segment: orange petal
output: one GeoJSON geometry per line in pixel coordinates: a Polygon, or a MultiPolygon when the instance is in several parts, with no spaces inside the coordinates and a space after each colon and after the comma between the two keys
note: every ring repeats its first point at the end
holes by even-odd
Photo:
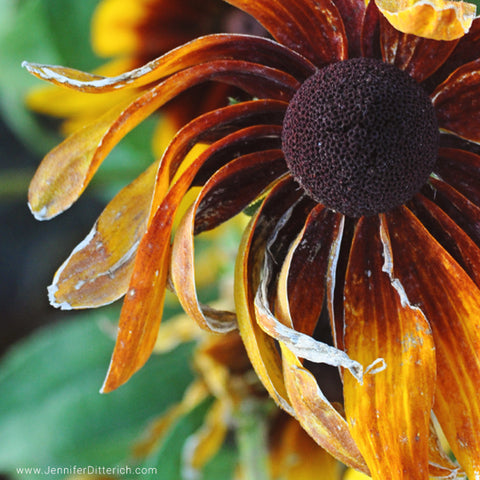
{"type": "Polygon", "coordinates": [[[230,312],[217,311],[200,305],[196,294],[194,264],[194,249],[193,240],[195,220],[198,210],[211,193],[215,201],[215,211],[213,215],[217,214],[217,209],[221,211],[223,204],[230,208],[234,199],[228,198],[228,193],[223,193],[223,196],[215,195],[215,191],[223,192],[234,192],[237,208],[231,213],[230,217],[242,210],[269,184],[285,170],[282,151],[274,151],[259,152],[237,158],[218,171],[202,190],[199,196],[180,223],[175,236],[172,252],[171,277],[180,302],[187,313],[203,328],[219,332],[224,332],[236,328],[236,319],[234,314],[230,312]],[[238,183],[242,183],[243,178],[243,185],[247,190],[239,188],[238,183]],[[234,179],[234,185],[229,184],[234,179]],[[245,203],[237,202],[241,199],[245,203]]]}
{"type": "Polygon", "coordinates": [[[480,389],[480,291],[464,271],[428,233],[413,215],[405,207],[387,215],[387,223],[392,243],[394,274],[404,284],[408,297],[419,306],[428,318],[432,328],[435,343],[437,363],[437,381],[435,396],[434,411],[444,432],[456,458],[465,470],[469,478],[480,478],[480,403],[478,393],[480,389]]]}
{"type": "Polygon", "coordinates": [[[460,1],[438,0],[374,0],[380,11],[397,30],[405,33],[436,40],[451,40],[459,38],[468,32],[476,13],[476,5],[460,1]]]}
{"type": "Polygon", "coordinates": [[[281,43],[298,52],[313,62],[318,66],[346,59],[347,55],[347,41],[344,26],[339,11],[331,0],[302,1],[292,0],[284,4],[271,0],[226,0],[231,4],[243,10],[251,15],[260,23],[281,43]]]}
{"type": "Polygon", "coordinates": [[[109,77],[97,74],[88,73],[67,67],[46,65],[24,62],[23,66],[33,75],[57,85],[91,93],[103,93],[124,88],[131,88],[144,86],[163,79],[180,71],[202,63],[233,58],[257,63],[281,69],[302,80],[311,75],[315,67],[307,60],[290,49],[268,39],[245,35],[216,34],[198,38],[180,47],[175,49],[143,66],[117,76],[109,77]]]}
{"type": "Polygon", "coordinates": [[[432,406],[435,381],[435,357],[433,340],[429,324],[420,310],[409,303],[402,286],[392,275],[391,253],[388,238],[385,234],[381,235],[378,217],[362,217],[357,226],[350,254],[345,287],[345,344],[348,354],[364,365],[370,364],[377,358],[383,358],[386,365],[384,369],[375,373],[364,374],[363,385],[350,375],[344,374],[345,409],[351,432],[370,469],[373,479],[429,479],[428,458],[430,413],[432,406]]]}
{"type": "Polygon", "coordinates": [[[96,307],[110,303],[117,299],[127,291],[137,247],[146,228],[155,179],[157,164],[153,165],[137,179],[118,193],[101,214],[91,232],[74,250],[55,275],[52,285],[49,287],[50,301],[53,305],[63,309],[96,307]]]}
{"type": "Polygon", "coordinates": [[[458,40],[446,41],[442,41],[423,38],[410,34],[400,32],[391,25],[385,18],[381,17],[380,21],[381,29],[381,37],[382,57],[385,62],[390,63],[405,71],[418,82],[422,82],[436,71],[447,60],[458,43],[458,40]]]}
{"type": "Polygon", "coordinates": [[[331,454],[347,465],[368,474],[369,470],[352,437],[345,419],[332,405],[325,397],[319,388],[314,376],[305,368],[301,364],[298,359],[285,345],[281,343],[285,378],[289,396],[296,413],[295,415],[302,426],[316,442],[331,454]]]}
{"type": "Polygon", "coordinates": [[[474,142],[480,143],[480,116],[479,112],[480,84],[480,58],[460,67],[451,74],[432,94],[432,99],[437,115],[439,126],[442,129],[474,142]]]}

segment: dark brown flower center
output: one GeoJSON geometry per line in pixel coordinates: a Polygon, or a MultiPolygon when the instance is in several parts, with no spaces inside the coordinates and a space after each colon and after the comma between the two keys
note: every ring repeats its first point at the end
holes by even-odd
{"type": "Polygon", "coordinates": [[[284,119],[282,141],[287,164],[292,174],[310,196],[330,208],[352,217],[377,214],[391,210],[412,198],[426,182],[433,169],[437,156],[439,136],[437,121],[432,102],[424,90],[406,73],[393,66],[374,59],[358,58],[332,64],[319,70],[302,84],[290,103],[284,119]]]}

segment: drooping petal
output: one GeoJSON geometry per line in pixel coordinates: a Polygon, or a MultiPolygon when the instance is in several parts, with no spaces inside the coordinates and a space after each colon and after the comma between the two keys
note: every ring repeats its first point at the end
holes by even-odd
{"type": "Polygon", "coordinates": [[[427,232],[416,218],[404,207],[386,215],[388,230],[392,244],[394,276],[400,280],[404,286],[409,299],[420,307],[428,319],[432,328],[435,344],[437,364],[437,376],[434,409],[436,415],[456,458],[471,479],[480,478],[480,402],[478,394],[480,390],[480,290],[457,263],[452,258],[427,232]]]}
{"type": "Polygon", "coordinates": [[[29,194],[29,203],[32,211],[38,219],[48,219],[60,213],[70,206],[82,193],[106,156],[121,139],[136,126],[168,101],[194,85],[210,80],[218,80],[247,89],[253,96],[285,100],[295,92],[299,85],[291,76],[282,72],[256,64],[226,60],[195,66],[174,75],[149,90],[127,106],[115,107],[98,121],[68,138],[46,156],[31,183],[29,194]]]}
{"type": "Polygon", "coordinates": [[[251,362],[258,376],[271,396],[281,408],[293,415],[294,413],[289,401],[285,386],[281,364],[281,358],[273,338],[266,334],[257,323],[255,316],[254,299],[259,282],[259,272],[264,261],[265,249],[268,238],[276,223],[284,212],[285,205],[293,204],[301,195],[290,177],[286,177],[278,182],[267,195],[266,199],[251,221],[244,234],[237,258],[235,274],[235,302],[240,333],[251,362]]]}
{"type": "Polygon", "coordinates": [[[382,56],[384,61],[392,64],[405,71],[418,82],[422,82],[435,72],[448,58],[459,41],[455,40],[448,41],[427,39],[411,34],[403,33],[393,27],[383,16],[380,23],[381,27],[381,36],[382,56]]]}
{"type": "Polygon", "coordinates": [[[78,245],[57,272],[49,289],[50,301],[52,305],[65,309],[76,308],[92,308],[110,303],[118,299],[127,291],[137,247],[146,229],[150,205],[154,187],[157,164],[155,163],[137,179],[118,193],[105,209],[86,238],[78,245]]]}
{"type": "MultiPolygon", "coordinates": [[[[173,139],[166,150],[161,161],[161,167],[158,172],[154,196],[151,210],[153,215],[163,199],[173,178],[188,152],[198,142],[210,142],[215,141],[235,130],[253,125],[266,124],[272,125],[274,124],[281,125],[288,103],[279,101],[265,99],[267,100],[257,100],[231,105],[202,115],[193,120],[180,130],[173,139]]],[[[196,186],[205,183],[216,170],[223,165],[215,164],[213,168],[207,169],[206,174],[202,175],[204,168],[200,168],[195,181],[196,186]]],[[[260,146],[255,150],[261,150],[260,146]]]]}
{"type": "Polygon", "coordinates": [[[432,333],[423,313],[409,302],[401,285],[392,275],[391,252],[388,238],[381,234],[379,217],[362,217],[357,225],[350,254],[345,287],[345,342],[346,350],[350,356],[365,365],[371,364],[376,358],[383,358],[386,365],[383,370],[363,375],[363,385],[350,375],[344,374],[345,409],[351,433],[364,457],[374,479],[428,479],[428,455],[430,412],[432,407],[435,381],[435,357],[432,333]]]}
{"type": "Polygon", "coordinates": [[[273,67],[288,72],[302,81],[313,73],[314,67],[309,61],[294,51],[266,38],[235,34],[216,34],[198,38],[182,46],[175,49],[143,66],[117,76],[111,77],[79,71],[68,67],[39,64],[24,62],[23,66],[31,73],[37,77],[57,85],[91,93],[103,93],[124,88],[138,88],[160,80],[193,66],[214,61],[229,59],[238,59],[273,67]]]}
{"type": "MultiPolygon", "coordinates": [[[[155,210],[148,225],[148,229],[141,240],[135,260],[134,268],[119,320],[119,330],[109,370],[102,391],[107,392],[113,390],[128,380],[148,359],[154,347],[161,319],[170,260],[171,246],[170,239],[175,215],[184,196],[190,187],[200,167],[213,156],[227,154],[231,156],[232,152],[223,148],[237,142],[242,143],[245,139],[241,130],[214,143],[195,159],[172,186],[163,200],[155,210]]],[[[168,168],[169,164],[162,167],[168,168]]]]}
{"type": "Polygon", "coordinates": [[[400,1],[384,0],[375,0],[380,11],[396,29],[402,32],[436,40],[451,40],[459,38],[468,32],[476,13],[476,5],[460,1],[438,0],[404,0],[400,1]]]}
{"type": "Polygon", "coordinates": [[[437,115],[439,126],[442,129],[455,134],[472,142],[480,143],[480,58],[460,67],[451,74],[432,94],[432,99],[437,115]]]}
{"type": "Polygon", "coordinates": [[[284,3],[273,0],[225,0],[229,3],[253,16],[261,24],[282,44],[299,53],[319,66],[329,63],[346,59],[347,53],[347,43],[344,26],[339,12],[332,0],[294,0],[284,3]]]}
{"type": "Polygon", "coordinates": [[[298,419],[302,426],[317,443],[334,456],[347,465],[368,474],[369,470],[349,430],[347,422],[343,416],[339,413],[325,397],[319,388],[314,376],[307,369],[303,367],[298,359],[285,345],[281,344],[282,348],[283,364],[285,379],[290,398],[298,419]]]}
{"type": "Polygon", "coordinates": [[[236,328],[236,316],[230,312],[217,311],[205,306],[200,305],[196,294],[194,264],[194,242],[195,222],[196,216],[206,215],[205,222],[213,220],[214,226],[240,212],[259,194],[272,182],[284,172],[286,168],[281,151],[270,151],[254,153],[237,158],[218,171],[205,186],[180,223],[175,236],[172,252],[171,271],[171,278],[179,300],[186,312],[202,327],[213,331],[222,332],[236,328]],[[213,211],[210,215],[202,209],[206,201],[214,201],[221,214],[229,212],[224,216],[216,219],[217,211],[213,211]],[[222,212],[222,206],[226,211],[222,212]]]}

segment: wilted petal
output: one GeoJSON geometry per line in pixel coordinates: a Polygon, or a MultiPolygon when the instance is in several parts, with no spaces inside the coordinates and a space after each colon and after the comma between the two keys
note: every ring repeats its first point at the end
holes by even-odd
{"type": "Polygon", "coordinates": [[[276,223],[284,212],[284,205],[288,205],[298,200],[300,194],[293,184],[292,179],[288,177],[279,181],[268,194],[262,206],[252,219],[244,234],[237,258],[235,277],[235,302],[239,327],[247,353],[257,374],[272,398],[286,411],[293,414],[293,410],[289,402],[284,382],[280,355],[275,344],[275,340],[264,332],[257,323],[254,308],[254,298],[259,282],[259,272],[262,266],[268,238],[276,223]]]}
{"type": "Polygon", "coordinates": [[[364,375],[362,384],[348,374],[344,374],[345,409],[351,432],[370,469],[373,479],[428,479],[428,453],[430,413],[432,406],[435,381],[435,357],[433,340],[430,327],[422,312],[408,301],[402,286],[392,275],[392,260],[388,237],[381,235],[379,217],[362,217],[357,225],[350,255],[345,288],[345,347],[350,356],[365,365],[372,363],[376,358],[383,358],[386,365],[382,371],[364,375]]]}
{"type": "Polygon", "coordinates": [[[462,37],[469,29],[476,14],[476,5],[460,1],[438,0],[374,0],[382,13],[397,30],[422,37],[438,40],[451,40],[462,37]]]}
{"type": "Polygon", "coordinates": [[[368,474],[368,468],[352,437],[345,419],[332,405],[325,397],[319,388],[313,374],[303,367],[298,359],[285,345],[281,343],[285,379],[290,399],[295,410],[295,415],[302,426],[316,442],[331,454],[347,465],[368,474]]]}
{"type": "Polygon", "coordinates": [[[386,215],[388,228],[392,244],[394,274],[402,283],[410,300],[419,306],[428,318],[432,328],[436,351],[437,371],[434,411],[444,432],[456,458],[465,470],[470,479],[480,478],[480,401],[478,393],[480,389],[480,290],[457,263],[450,256],[428,233],[414,216],[404,207],[386,215]]]}
{"type": "Polygon", "coordinates": [[[361,56],[361,36],[366,7],[366,3],[365,0],[335,0],[335,4],[341,15],[345,30],[348,43],[348,58],[352,58],[361,56]]]}
{"type": "Polygon", "coordinates": [[[106,156],[125,135],[146,118],[167,102],[189,88],[209,80],[216,80],[243,88],[254,96],[283,100],[293,95],[299,85],[291,76],[280,71],[252,63],[226,60],[196,66],[172,76],[140,96],[126,107],[115,107],[98,121],[68,138],[45,157],[32,182],[29,194],[29,202],[33,213],[40,219],[50,218],[60,213],[70,206],[82,193],[106,156]]]}
{"type": "MultiPolygon", "coordinates": [[[[180,302],[187,313],[203,328],[219,332],[224,332],[236,328],[236,316],[230,312],[217,311],[202,305],[198,301],[195,284],[194,259],[194,242],[195,220],[197,215],[206,215],[205,222],[213,220],[215,226],[240,212],[264,190],[271,182],[285,171],[285,166],[282,151],[274,151],[259,152],[237,158],[218,171],[205,186],[178,226],[172,249],[171,276],[173,284],[180,302]],[[210,215],[204,210],[210,201],[214,202],[216,207],[210,215]]],[[[255,126],[251,129],[259,130],[255,126]]]]}
{"type": "Polygon", "coordinates": [[[74,250],[57,272],[49,289],[50,301],[53,305],[63,309],[78,308],[93,308],[113,302],[126,292],[133,268],[133,263],[139,242],[146,229],[149,210],[154,188],[157,163],[153,165],[137,179],[118,193],[101,214],[91,232],[74,250]]]}
{"type": "MultiPolygon", "coordinates": [[[[161,319],[170,260],[173,220],[182,200],[189,189],[200,167],[213,156],[224,154],[223,145],[230,145],[233,139],[242,139],[242,130],[225,137],[213,144],[194,160],[170,189],[161,203],[155,209],[147,230],[140,242],[129,287],[122,308],[117,339],[110,366],[102,391],[107,392],[113,390],[128,380],[148,359],[154,347],[161,319]]],[[[168,169],[170,165],[161,165],[161,170],[168,169]]]]}
{"type": "Polygon", "coordinates": [[[418,82],[422,82],[431,75],[445,62],[452,52],[457,44],[459,40],[445,41],[422,38],[412,34],[403,33],[394,28],[385,18],[381,18],[381,43],[383,60],[396,66],[400,69],[405,71],[418,82]]]}
{"type": "Polygon", "coordinates": [[[198,38],[182,46],[177,48],[139,68],[111,77],[83,72],[75,69],[61,66],[46,65],[24,62],[23,66],[33,75],[57,85],[66,87],[85,92],[102,93],[123,88],[141,87],[162,79],[198,64],[225,59],[238,59],[266,65],[287,71],[301,80],[311,75],[314,70],[313,65],[307,60],[293,51],[266,38],[245,35],[217,34],[198,38]]]}
{"type": "Polygon", "coordinates": [[[253,16],[260,23],[282,44],[299,53],[318,65],[329,63],[346,59],[347,53],[347,42],[342,19],[334,3],[330,0],[294,0],[284,3],[273,0],[226,0],[231,4],[253,16]]]}
{"type": "Polygon", "coordinates": [[[470,141],[480,143],[480,58],[460,67],[451,74],[432,94],[432,99],[437,115],[439,126],[442,129],[455,134],[470,141]]]}

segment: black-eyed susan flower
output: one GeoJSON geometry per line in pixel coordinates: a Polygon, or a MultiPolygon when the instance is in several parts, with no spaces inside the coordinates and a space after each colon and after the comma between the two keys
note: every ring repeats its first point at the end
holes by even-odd
{"type": "MultiPolygon", "coordinates": [[[[31,209],[39,219],[49,219],[69,207],[80,195],[109,151],[138,123],[184,91],[205,82],[221,82],[244,90],[252,99],[222,106],[195,118],[177,133],[159,162],[111,201],[91,232],[59,270],[49,291],[52,303],[67,309],[102,305],[125,295],[115,349],[103,391],[116,389],[146,362],[155,344],[166,285],[175,290],[186,312],[204,328],[223,333],[238,327],[252,364],[271,397],[298,421],[317,443],[346,464],[377,479],[447,477],[462,473],[441,451],[432,418],[439,422],[456,458],[470,479],[480,478],[480,290],[480,208],[478,144],[480,140],[480,21],[474,20],[466,36],[450,40],[429,39],[396,30],[372,2],[349,0],[229,0],[231,4],[254,16],[276,40],[246,35],[221,34],[201,37],[137,69],[111,79],[66,68],[27,64],[29,71],[58,85],[96,94],[146,87],[133,101],[122,103],[62,143],[44,159],[32,183],[29,200],[31,209]],[[215,227],[248,207],[253,216],[244,233],[236,261],[235,312],[216,310],[200,303],[195,290],[194,236],[215,227]],[[340,368],[337,380],[344,392],[335,400],[326,394],[321,363],[340,368]],[[181,203],[198,186],[192,205],[183,213],[181,203]],[[200,142],[207,145],[198,155],[186,156],[200,142]],[[174,218],[180,210],[182,214],[175,229],[174,218]]],[[[445,2],[429,2],[434,12],[445,7],[445,2]]]]}

